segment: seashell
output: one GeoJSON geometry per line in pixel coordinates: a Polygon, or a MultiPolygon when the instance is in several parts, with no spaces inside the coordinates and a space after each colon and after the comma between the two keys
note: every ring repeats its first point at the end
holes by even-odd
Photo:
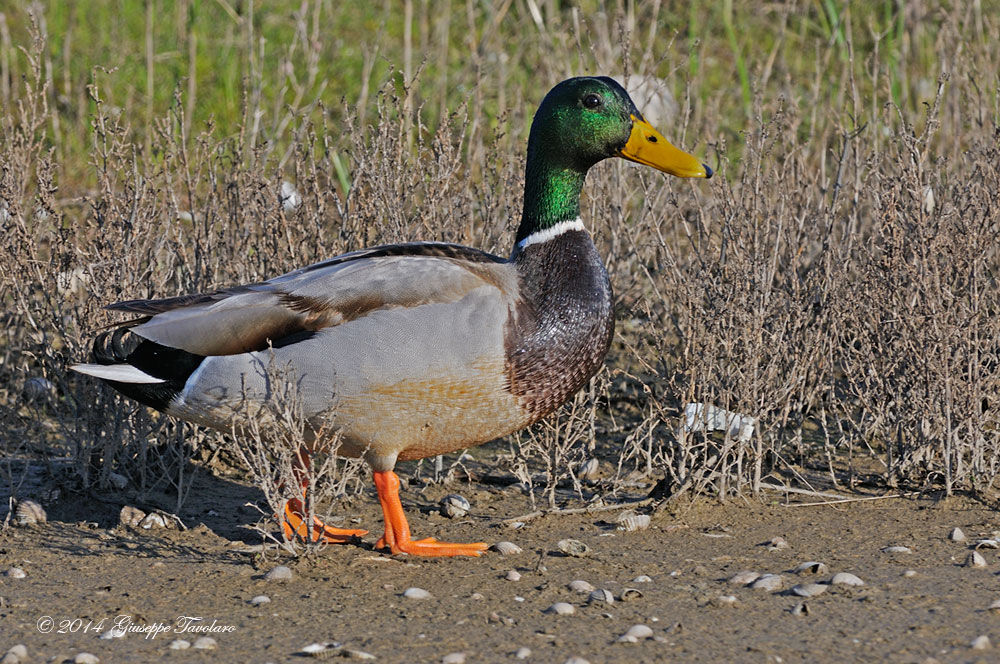
{"type": "Polygon", "coordinates": [[[269,603],[272,601],[268,596],[264,595],[258,595],[251,599],[249,603],[254,606],[257,606],[269,603]]]}
{"type": "Polygon", "coordinates": [[[721,606],[735,606],[738,602],[737,597],[733,595],[724,595],[716,598],[715,603],[721,606]]]}
{"type": "Polygon", "coordinates": [[[17,579],[25,578],[27,576],[25,571],[18,567],[12,567],[7,570],[4,573],[5,576],[10,578],[17,579]]]}
{"type": "Polygon", "coordinates": [[[582,594],[586,593],[587,594],[595,590],[594,586],[583,580],[573,580],[568,585],[569,589],[582,594]]]}
{"type": "Polygon", "coordinates": [[[8,650],[2,659],[0,659],[0,664],[20,664],[27,661],[28,657],[28,651],[26,646],[22,644],[17,644],[8,649],[8,650]]]}
{"type": "Polygon", "coordinates": [[[642,598],[644,595],[640,590],[632,588],[624,588],[620,594],[619,599],[622,601],[630,601],[642,598]]]}
{"type": "Polygon", "coordinates": [[[563,602],[556,602],[546,609],[544,613],[551,613],[561,615],[570,615],[575,613],[575,607],[569,603],[563,602]]]}
{"type": "Polygon", "coordinates": [[[633,532],[647,529],[650,525],[651,519],[650,515],[646,514],[633,514],[618,520],[618,530],[628,532],[633,532]]]}
{"type": "Polygon", "coordinates": [[[782,590],[784,583],[784,579],[781,575],[769,574],[764,574],[754,581],[750,587],[756,590],[775,591],[782,590]]]}
{"type": "Polygon", "coordinates": [[[862,586],[866,584],[858,577],[851,573],[842,572],[835,574],[831,579],[829,584],[833,585],[862,586]]]}
{"type": "Polygon", "coordinates": [[[188,641],[183,639],[176,639],[169,644],[169,649],[174,650],[185,650],[190,648],[192,644],[188,641]]]}
{"type": "Polygon", "coordinates": [[[340,654],[342,644],[334,642],[318,642],[303,647],[299,654],[319,658],[324,658],[340,654]]]}
{"type": "Polygon", "coordinates": [[[90,653],[84,652],[80,652],[75,656],[73,660],[74,664],[99,664],[100,660],[97,656],[90,653]]]}
{"type": "Polygon", "coordinates": [[[792,571],[797,574],[803,575],[804,574],[824,574],[828,573],[828,569],[827,565],[821,562],[812,561],[799,564],[792,571]]]}
{"type": "Polygon", "coordinates": [[[441,664],[465,664],[466,660],[466,656],[464,652],[455,652],[444,656],[441,660],[441,664]]]}
{"type": "Polygon", "coordinates": [[[531,649],[527,647],[520,647],[514,654],[515,658],[521,660],[527,659],[531,657],[532,653],[531,649]]]}
{"type": "Polygon", "coordinates": [[[144,529],[155,529],[168,528],[168,521],[164,516],[156,512],[152,512],[142,519],[138,526],[144,529]]]}
{"type": "Polygon", "coordinates": [[[557,544],[559,551],[568,556],[575,557],[583,557],[589,554],[589,547],[584,543],[574,539],[562,539],[557,544]]]}
{"type": "Polygon", "coordinates": [[[196,639],[192,644],[192,649],[205,650],[214,650],[217,646],[217,642],[213,637],[203,636],[196,639]]]}
{"type": "Polygon", "coordinates": [[[644,575],[640,575],[631,580],[634,583],[649,583],[653,581],[650,576],[644,575]]]}
{"type": "Polygon", "coordinates": [[[974,546],[975,549],[987,548],[988,549],[996,549],[1000,548],[1000,541],[990,538],[985,539],[981,539],[976,542],[974,546]]]}
{"type": "Polygon", "coordinates": [[[36,501],[30,499],[26,499],[18,502],[15,510],[14,523],[19,526],[31,526],[45,523],[47,520],[47,516],[43,507],[36,501]]]}
{"type": "Polygon", "coordinates": [[[596,458],[589,458],[580,465],[577,471],[577,479],[584,481],[597,479],[599,472],[599,460],[596,458]]]}
{"type": "Polygon", "coordinates": [[[990,611],[995,613],[1000,611],[1000,600],[995,600],[986,608],[990,611]]]}
{"type": "Polygon", "coordinates": [[[795,595],[801,597],[812,597],[825,593],[829,586],[825,584],[815,583],[806,583],[804,584],[798,584],[792,587],[791,592],[795,595]]]}
{"type": "Polygon", "coordinates": [[[788,542],[781,536],[777,536],[768,542],[767,545],[768,550],[773,551],[785,549],[789,547],[788,542]]]}
{"type": "Polygon", "coordinates": [[[515,570],[511,570],[506,574],[505,579],[509,581],[519,581],[521,578],[521,574],[515,570]]]}
{"type": "Polygon", "coordinates": [[[809,610],[807,605],[803,602],[799,602],[790,610],[791,614],[797,616],[803,616],[809,614],[809,610]]]}
{"type": "Polygon", "coordinates": [[[761,573],[745,570],[736,573],[727,580],[730,584],[743,586],[751,584],[761,577],[761,573]]]}
{"type": "Polygon", "coordinates": [[[572,656],[562,664],[590,664],[590,662],[584,658],[577,656],[572,656]]]}
{"type": "Polygon", "coordinates": [[[291,581],[293,577],[293,573],[291,569],[286,566],[279,565],[268,571],[263,577],[265,581],[276,582],[284,582],[291,581]]]}
{"type": "Polygon", "coordinates": [[[967,556],[963,564],[964,567],[984,568],[988,565],[984,557],[977,551],[973,550],[967,556]]]}
{"type": "Polygon", "coordinates": [[[903,577],[910,578],[917,576],[917,572],[915,570],[909,569],[905,570],[902,574],[903,577]]]}
{"type": "Polygon", "coordinates": [[[127,505],[124,505],[120,512],[119,519],[119,525],[134,528],[138,528],[146,517],[145,512],[133,506],[127,505]]]}
{"type": "Polygon", "coordinates": [[[412,599],[427,599],[432,597],[431,593],[421,588],[415,587],[410,587],[403,592],[403,596],[412,599]]]}
{"type": "Polygon", "coordinates": [[[99,639],[104,640],[110,640],[118,638],[122,638],[126,636],[127,632],[123,628],[117,627],[112,627],[100,635],[99,639]]]}
{"type": "Polygon", "coordinates": [[[963,543],[967,541],[967,537],[963,531],[958,526],[952,529],[949,535],[949,539],[954,542],[963,543]]]}
{"type": "Polygon", "coordinates": [[[881,551],[885,553],[896,554],[908,554],[913,552],[909,547],[903,546],[888,546],[881,549],[881,551]]]}
{"type": "Polygon", "coordinates": [[[462,496],[457,494],[450,494],[441,499],[440,504],[440,511],[442,515],[452,519],[462,517],[468,514],[471,509],[471,506],[468,500],[462,496]]]}
{"type": "Polygon", "coordinates": [[[600,588],[594,590],[589,593],[588,600],[591,603],[599,603],[614,604],[614,599],[613,594],[607,589],[600,588]]]}
{"type": "Polygon", "coordinates": [[[645,625],[637,624],[629,628],[625,634],[618,638],[618,642],[633,643],[652,637],[653,633],[652,629],[645,625]]]}
{"type": "Polygon", "coordinates": [[[985,635],[980,635],[973,640],[970,644],[970,647],[974,650],[986,650],[992,648],[991,643],[989,637],[985,635]]]}
{"type": "Polygon", "coordinates": [[[521,547],[509,541],[502,541],[496,543],[489,548],[505,556],[508,555],[513,555],[521,553],[523,551],[521,547]]]}
{"type": "Polygon", "coordinates": [[[111,472],[108,477],[109,483],[116,489],[121,490],[125,489],[128,484],[128,479],[123,475],[115,472],[111,472]]]}

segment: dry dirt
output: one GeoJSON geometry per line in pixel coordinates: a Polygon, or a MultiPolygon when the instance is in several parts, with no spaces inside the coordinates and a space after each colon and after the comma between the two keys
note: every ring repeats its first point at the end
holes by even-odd
{"type": "Polygon", "coordinates": [[[0,577],[0,654],[16,644],[26,645],[30,662],[70,662],[80,652],[93,653],[103,662],[304,662],[303,646],[330,640],[384,662],[440,662],[447,656],[467,662],[514,662],[519,648],[531,649],[526,661],[563,663],[575,656],[590,662],[958,662],[997,661],[996,649],[973,650],[971,641],[985,634],[1000,648],[1000,616],[986,608],[1000,597],[998,551],[982,548],[986,568],[963,566],[971,546],[948,540],[949,530],[958,525],[973,542],[1000,527],[995,512],[969,499],[898,498],[824,506],[789,506],[780,495],[725,504],[698,499],[654,516],[650,529],[629,534],[615,529],[615,513],[545,516],[514,530],[500,522],[531,510],[520,488],[478,484],[404,486],[403,498],[415,535],[460,541],[514,541],[524,552],[506,557],[492,551],[480,559],[415,559],[386,556],[372,549],[382,519],[373,492],[337,503],[337,513],[372,530],[362,544],[333,546],[314,557],[297,560],[249,551],[262,540],[252,529],[260,513],[246,503],[262,500],[257,489],[202,473],[180,516],[190,529],[141,531],[116,526],[122,501],[68,495],[48,508],[48,524],[6,530],[0,539],[0,569],[22,568],[25,578],[0,577]],[[827,580],[837,572],[853,572],[866,583],[863,587],[830,586],[823,594],[804,600],[790,593],[792,584],[827,580]],[[187,624],[216,626],[214,650],[171,650],[174,639],[194,640],[198,633],[179,633],[182,616],[198,619],[187,624]],[[731,585],[726,579],[741,570],[784,574],[785,590],[772,592],[731,585]],[[471,499],[472,515],[451,522],[435,512],[438,499],[455,490],[471,499]],[[614,593],[614,604],[592,603],[566,586],[577,578],[614,593]],[[166,629],[155,636],[132,630],[119,639],[99,639],[121,615],[133,629],[166,629]],[[556,542],[572,537],[589,545],[589,555],[580,559],[559,554],[556,542]],[[617,642],[636,623],[651,627],[652,636],[634,644],[617,642]],[[790,572],[805,561],[823,561],[829,570],[811,578],[790,572]],[[263,574],[278,563],[292,567],[291,582],[264,581],[263,574]],[[574,606],[571,616],[545,612],[556,601],[574,606]],[[427,590],[431,597],[413,600],[402,595],[411,586],[427,590]],[[641,596],[621,601],[625,588],[639,589],[641,596]],[[884,553],[892,545],[909,546],[911,553],[884,553]],[[775,550],[766,543],[783,537],[788,547],[775,550]],[[271,602],[254,607],[251,598],[267,595],[271,602]],[[520,580],[507,580],[509,570],[519,571],[520,580]]]}

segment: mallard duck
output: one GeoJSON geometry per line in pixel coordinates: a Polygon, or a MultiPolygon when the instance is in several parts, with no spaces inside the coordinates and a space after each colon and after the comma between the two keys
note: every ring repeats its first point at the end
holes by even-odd
{"type": "MultiPolygon", "coordinates": [[[[480,555],[486,544],[413,540],[400,501],[395,464],[479,445],[527,427],[558,408],[601,367],[613,335],[612,289],[606,269],[580,217],[580,194],[589,168],[605,158],[620,157],[681,177],[712,177],[712,169],[675,147],[647,123],[622,86],[609,77],[577,77],[560,82],[544,98],[534,118],[528,141],[523,212],[509,259],[457,244],[418,242],[381,246],[348,253],[266,281],[205,294],[117,303],[107,308],[141,316],[97,337],[92,362],[71,368],[103,380],[126,396],[181,419],[229,431],[273,395],[267,367],[282,367],[295,376],[306,421],[331,413],[341,437],[340,455],[364,458],[371,467],[384,515],[384,533],[375,546],[399,554],[434,556],[480,555]]],[[[330,542],[354,541],[368,531],[337,529],[318,522],[305,526],[301,499],[287,503],[282,520],[286,533],[320,537],[330,542]]],[[[325,442],[307,434],[306,448],[315,452],[325,442]]]]}

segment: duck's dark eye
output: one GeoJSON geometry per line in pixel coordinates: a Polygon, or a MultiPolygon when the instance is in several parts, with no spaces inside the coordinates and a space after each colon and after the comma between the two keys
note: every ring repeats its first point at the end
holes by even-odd
{"type": "Polygon", "coordinates": [[[593,109],[598,107],[603,103],[599,95],[591,93],[587,95],[583,98],[583,104],[586,108],[593,109]]]}

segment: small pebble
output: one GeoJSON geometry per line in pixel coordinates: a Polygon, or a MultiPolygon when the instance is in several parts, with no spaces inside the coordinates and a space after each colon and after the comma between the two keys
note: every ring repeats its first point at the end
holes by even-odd
{"type": "Polygon", "coordinates": [[[782,589],[784,585],[784,579],[781,575],[769,574],[764,574],[751,584],[751,588],[756,590],[773,591],[777,591],[782,589]]]}
{"type": "Polygon", "coordinates": [[[913,552],[909,547],[903,546],[888,546],[881,549],[885,553],[896,554],[909,554],[913,552]]]}
{"type": "Polygon", "coordinates": [[[99,664],[100,660],[97,656],[87,652],[81,652],[76,655],[73,660],[74,664],[99,664]]]}
{"type": "Polygon", "coordinates": [[[911,578],[917,576],[917,572],[914,570],[910,569],[903,571],[902,576],[903,576],[907,578],[911,578]]]}
{"type": "Polygon", "coordinates": [[[977,637],[971,642],[970,647],[975,650],[986,650],[991,648],[991,643],[989,637],[985,635],[982,635],[977,637]]]}
{"type": "Polygon", "coordinates": [[[954,542],[963,543],[967,541],[967,537],[960,527],[956,527],[952,529],[949,535],[949,539],[954,542]]]}
{"type": "Polygon", "coordinates": [[[431,597],[431,593],[421,588],[415,587],[411,587],[404,590],[403,596],[412,599],[426,599],[431,597]]]}
{"type": "Polygon", "coordinates": [[[727,606],[731,607],[736,605],[738,600],[735,595],[724,595],[716,598],[714,603],[720,606],[727,606]]]}
{"type": "Polygon", "coordinates": [[[293,573],[291,569],[286,566],[280,565],[268,571],[264,576],[264,581],[281,582],[286,582],[293,579],[293,573]]]}
{"type": "Polygon", "coordinates": [[[28,657],[28,651],[25,645],[21,644],[16,644],[9,649],[0,661],[0,664],[20,664],[27,661],[28,657]]]}
{"type": "Polygon", "coordinates": [[[834,575],[830,580],[830,584],[835,585],[860,586],[866,585],[861,579],[852,573],[841,572],[834,575]]]}
{"type": "Polygon", "coordinates": [[[217,648],[217,642],[213,637],[203,636],[194,640],[192,644],[192,649],[205,650],[213,650],[217,648]]]}
{"type": "Polygon", "coordinates": [[[745,570],[736,573],[727,580],[730,584],[743,586],[748,585],[756,581],[761,576],[760,573],[752,571],[745,570]]]}
{"type": "Polygon", "coordinates": [[[13,567],[6,570],[5,575],[10,578],[17,579],[25,578],[27,576],[24,570],[18,567],[13,567]]]}
{"type": "Polygon", "coordinates": [[[589,547],[584,543],[574,539],[562,539],[557,544],[559,551],[568,556],[575,557],[583,557],[589,554],[589,547]]]}
{"type": "Polygon", "coordinates": [[[563,602],[556,602],[546,609],[545,612],[561,615],[571,615],[575,613],[575,607],[569,603],[563,602]]]}
{"type": "Polygon", "coordinates": [[[634,583],[648,583],[652,582],[652,578],[646,575],[640,575],[631,580],[634,583]]]}
{"type": "Polygon", "coordinates": [[[531,649],[527,647],[520,647],[514,654],[515,658],[522,660],[527,659],[531,657],[532,653],[531,649]]]}
{"type": "Polygon", "coordinates": [[[512,542],[506,541],[502,541],[496,543],[489,548],[505,556],[518,554],[522,552],[522,548],[512,542]]]}
{"type": "Polygon", "coordinates": [[[963,566],[967,567],[984,568],[988,565],[985,559],[979,552],[974,550],[968,553],[963,566]]]}
{"type": "Polygon", "coordinates": [[[813,597],[823,593],[828,589],[828,586],[824,584],[814,583],[808,583],[804,584],[798,584],[792,587],[791,592],[795,595],[802,597],[813,597]]]}
{"type": "Polygon", "coordinates": [[[101,635],[99,638],[102,640],[110,640],[124,637],[127,633],[124,629],[117,627],[112,627],[101,635]]]}
{"type": "Polygon", "coordinates": [[[478,601],[485,599],[484,595],[478,592],[474,592],[470,595],[470,599],[478,601]]]}
{"type": "Polygon", "coordinates": [[[441,664],[465,664],[466,660],[466,656],[464,652],[455,652],[445,655],[441,660],[441,664]]]}
{"type": "Polygon", "coordinates": [[[168,647],[172,650],[185,650],[190,648],[192,644],[188,641],[183,639],[176,639],[171,642],[168,647]]]}
{"type": "Polygon", "coordinates": [[[811,574],[816,574],[816,575],[829,573],[827,565],[821,562],[812,561],[802,563],[794,568],[793,572],[800,575],[811,574]]]}
{"type": "Polygon", "coordinates": [[[568,585],[569,589],[575,592],[583,594],[592,592],[595,588],[589,583],[583,580],[573,580],[568,585]]]}
{"type": "Polygon", "coordinates": [[[515,570],[511,570],[505,576],[506,580],[511,581],[519,581],[521,578],[521,574],[515,570]]]}
{"type": "Polygon", "coordinates": [[[591,664],[588,660],[578,656],[573,656],[566,660],[563,664],[591,664]]]}
{"type": "Polygon", "coordinates": [[[250,605],[257,606],[269,603],[272,601],[268,596],[264,595],[258,595],[250,600],[250,605]]]}

